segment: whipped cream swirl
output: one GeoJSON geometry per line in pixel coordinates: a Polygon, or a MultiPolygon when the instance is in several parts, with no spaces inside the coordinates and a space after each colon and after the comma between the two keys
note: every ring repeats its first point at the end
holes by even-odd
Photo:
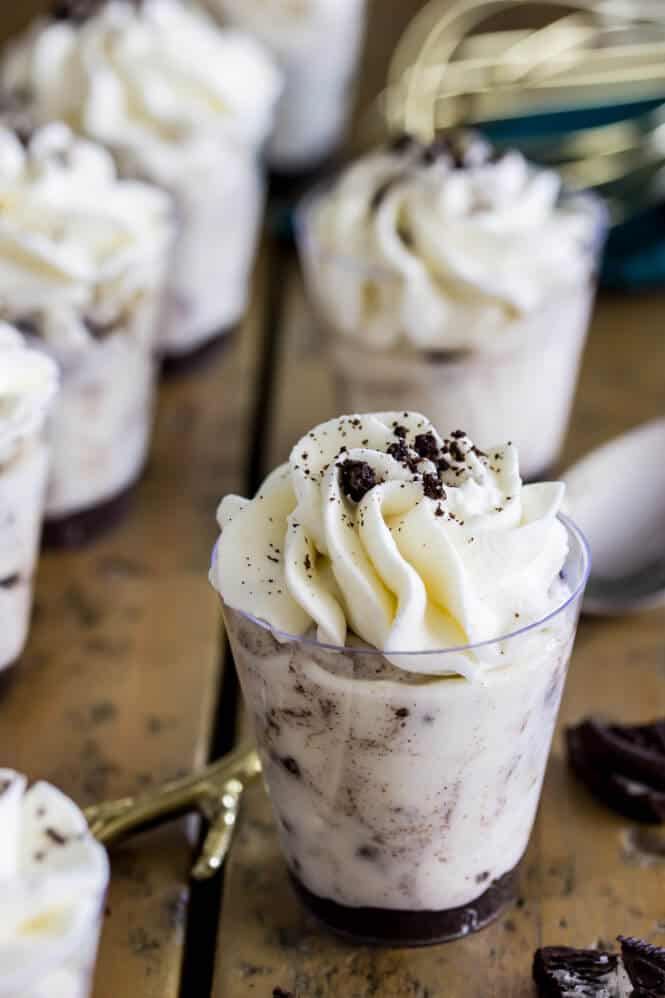
{"type": "Polygon", "coordinates": [[[24,777],[10,770],[0,770],[0,994],[31,994],[36,972],[46,981],[50,970],[57,968],[82,945],[85,935],[95,931],[109,874],[106,852],[91,836],[82,813],[72,801],[51,785],[41,782],[27,789],[24,777]]]}
{"type": "Polygon", "coordinates": [[[23,339],[12,327],[0,320],[0,466],[10,460],[23,442],[41,431],[55,397],[58,385],[58,372],[56,364],[41,352],[27,348],[23,339]]]}
{"type": "Polygon", "coordinates": [[[331,189],[314,200],[304,215],[303,236],[305,252],[322,305],[338,330],[381,348],[405,343],[419,349],[446,350],[481,346],[489,350],[504,343],[517,319],[590,280],[603,217],[599,204],[589,196],[563,197],[560,178],[554,171],[534,167],[516,150],[498,156],[481,136],[471,132],[452,132],[427,146],[405,135],[359,160],[341,175],[331,189]]]}
{"type": "Polygon", "coordinates": [[[2,72],[5,92],[25,97],[38,121],[64,120],[78,131],[110,146],[127,167],[138,168],[167,182],[189,165],[207,159],[218,162],[220,140],[229,136],[255,146],[263,142],[271,128],[274,105],[280,93],[281,79],[270,60],[254,40],[234,31],[220,30],[202,10],[175,0],[145,0],[140,4],[117,0],[109,0],[92,10],[89,17],[39,20],[10,50],[2,72]]]}
{"type": "Polygon", "coordinates": [[[173,233],[171,201],[163,192],[142,183],[118,180],[111,155],[98,145],[76,137],[66,125],[54,124],[37,129],[26,146],[10,128],[0,127],[0,316],[18,323],[21,331],[33,334],[59,347],[85,346],[90,339],[110,332],[125,310],[132,307],[145,292],[161,284],[167,250],[173,233]]]}
{"type": "MultiPolygon", "coordinates": [[[[317,427],[296,445],[287,464],[274,470],[252,501],[230,495],[222,501],[217,517],[222,531],[210,577],[227,604],[269,624],[276,631],[299,636],[315,632],[319,642],[342,646],[356,638],[377,649],[403,670],[424,673],[450,671],[436,656],[409,656],[398,653],[447,649],[499,638],[547,615],[561,603],[567,590],[559,578],[568,550],[566,530],[557,517],[565,487],[560,483],[522,486],[515,447],[510,443],[481,452],[461,430],[443,440],[425,417],[414,413],[382,413],[341,417],[317,427]]],[[[468,656],[457,656],[453,670],[473,676],[480,666],[468,656]]],[[[501,666],[501,654],[487,650],[482,662],[501,666]]]]}
{"type": "Polygon", "coordinates": [[[237,24],[263,38],[279,51],[281,46],[286,50],[295,44],[307,41],[312,31],[318,32],[329,23],[334,24],[346,16],[359,16],[362,11],[363,0],[208,0],[211,6],[219,8],[237,24]]]}

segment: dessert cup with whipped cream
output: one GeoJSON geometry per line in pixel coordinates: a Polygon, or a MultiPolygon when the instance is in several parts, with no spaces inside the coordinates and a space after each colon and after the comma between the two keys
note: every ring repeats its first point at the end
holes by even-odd
{"type": "Polygon", "coordinates": [[[38,556],[48,471],[48,449],[44,429],[57,392],[58,374],[55,363],[38,351],[28,349],[19,334],[5,323],[0,322],[0,684],[21,655],[27,638],[33,598],[33,580],[38,556]]]}
{"type": "Polygon", "coordinates": [[[222,598],[225,619],[247,707],[254,729],[283,852],[298,893],[312,911],[334,930],[372,942],[417,945],[454,938],[483,927],[514,897],[516,869],[526,849],[537,806],[589,566],[588,550],[579,530],[558,515],[565,487],[559,483],[522,485],[515,445],[505,444],[483,452],[460,430],[443,439],[422,415],[400,412],[342,417],[316,427],[294,447],[289,462],[273,471],[253,500],[227,496],[219,510],[220,533],[210,577],[222,598]]]}
{"type": "Polygon", "coordinates": [[[118,180],[110,154],[102,147],[76,137],[66,125],[54,124],[37,129],[26,142],[10,127],[0,126],[0,186],[3,208],[0,224],[0,318],[17,325],[30,344],[51,356],[60,367],[61,389],[50,424],[51,468],[46,501],[45,539],[50,542],[80,543],[116,519],[145,464],[151,435],[156,368],[156,335],[173,234],[172,206],[167,195],[142,183],[118,180]]]}
{"type": "Polygon", "coordinates": [[[264,200],[264,188],[258,153],[272,126],[274,107],[282,87],[279,73],[257,42],[235,31],[222,31],[200,8],[174,0],[111,0],[86,3],[64,0],[49,18],[39,20],[10,49],[4,62],[3,81],[4,91],[24,103],[38,121],[64,120],[75,130],[110,147],[124,175],[155,182],[175,196],[180,231],[171,271],[168,305],[160,338],[162,352],[173,365],[202,351],[238,323],[245,309],[264,200]]]}
{"type": "Polygon", "coordinates": [[[275,126],[268,148],[268,161],[274,171],[286,174],[300,173],[314,169],[333,154],[343,140],[353,104],[353,84],[362,46],[366,13],[366,0],[207,0],[210,8],[226,22],[250,33],[262,42],[274,57],[284,75],[284,91],[277,110],[275,126]]]}
{"type": "Polygon", "coordinates": [[[428,146],[405,135],[354,163],[329,187],[303,205],[299,225],[300,247],[309,293],[324,328],[331,363],[337,378],[340,409],[363,412],[386,408],[422,409],[441,427],[461,422],[480,447],[500,438],[516,442],[525,479],[537,478],[556,464],[566,432],[595,291],[595,277],[606,226],[605,208],[593,196],[564,194],[557,173],[530,165],[517,150],[497,155],[480,135],[470,132],[450,132],[428,146]]]}
{"type": "Polygon", "coordinates": [[[0,998],[88,998],[91,989],[109,870],[106,852],[92,837],[83,815],[74,802],[50,784],[41,781],[28,788],[26,778],[11,770],[0,769],[0,998]]]}

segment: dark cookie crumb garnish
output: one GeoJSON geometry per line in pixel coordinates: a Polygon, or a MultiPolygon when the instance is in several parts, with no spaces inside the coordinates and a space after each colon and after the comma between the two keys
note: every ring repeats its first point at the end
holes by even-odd
{"type": "Polygon", "coordinates": [[[376,861],[380,853],[379,849],[375,846],[370,844],[360,846],[355,853],[360,858],[370,861],[376,861]]]}
{"type": "Polygon", "coordinates": [[[665,994],[665,949],[636,938],[619,936],[618,940],[621,945],[621,954],[625,969],[635,989],[634,994],[649,998],[656,998],[665,994]]]}
{"type": "Polygon", "coordinates": [[[62,846],[66,845],[68,841],[67,837],[63,835],[55,829],[51,827],[45,828],[45,835],[54,843],[58,845],[62,846]]]}
{"type": "MultiPolygon", "coordinates": [[[[108,0],[58,0],[52,5],[50,13],[53,20],[69,21],[79,25],[99,13],[106,4],[108,0]]],[[[127,0],[132,5],[138,8],[144,0],[127,0]]]]}
{"type": "Polygon", "coordinates": [[[401,425],[395,425],[393,429],[394,435],[402,439],[406,438],[408,431],[406,427],[401,425]]]}
{"type": "Polygon", "coordinates": [[[616,974],[618,959],[616,955],[594,950],[583,950],[562,946],[550,946],[536,950],[533,963],[533,977],[542,998],[564,998],[575,995],[591,997],[600,993],[600,987],[608,983],[607,978],[616,974]]]}
{"type": "Polygon", "coordinates": [[[348,460],[341,464],[340,471],[340,481],[344,494],[356,503],[360,502],[365,495],[379,483],[375,471],[367,462],[348,460]]]}
{"type": "Polygon", "coordinates": [[[430,473],[428,473],[423,476],[423,488],[426,497],[435,500],[445,499],[445,491],[441,482],[437,475],[430,473]]]}
{"type": "Polygon", "coordinates": [[[434,460],[438,456],[440,449],[436,439],[432,431],[415,436],[414,448],[422,459],[434,460]]]}
{"type": "Polygon", "coordinates": [[[401,707],[394,710],[395,716],[399,718],[404,718],[409,717],[410,713],[409,709],[405,707],[401,707]]]}
{"type": "Polygon", "coordinates": [[[273,991],[273,998],[295,998],[295,994],[280,987],[276,987],[273,991]]]}
{"type": "Polygon", "coordinates": [[[288,756],[281,759],[282,764],[287,771],[297,778],[301,778],[301,770],[296,760],[292,756],[288,756]]]}
{"type": "Polygon", "coordinates": [[[407,133],[401,133],[396,135],[389,141],[388,148],[390,152],[401,154],[411,150],[418,144],[416,139],[407,133]]]}
{"type": "Polygon", "coordinates": [[[19,583],[20,579],[20,575],[17,573],[13,574],[2,579],[0,579],[0,588],[6,589],[10,589],[15,587],[19,583]]]}
{"type": "Polygon", "coordinates": [[[456,169],[468,169],[484,165],[493,160],[493,150],[490,144],[475,130],[464,128],[453,128],[440,132],[429,145],[424,146],[421,158],[423,165],[428,166],[440,161],[447,162],[456,169]]]}
{"type": "Polygon", "coordinates": [[[412,453],[410,449],[402,439],[400,441],[389,445],[386,452],[397,461],[405,466],[410,470],[414,471],[416,469],[420,459],[412,453]]]}

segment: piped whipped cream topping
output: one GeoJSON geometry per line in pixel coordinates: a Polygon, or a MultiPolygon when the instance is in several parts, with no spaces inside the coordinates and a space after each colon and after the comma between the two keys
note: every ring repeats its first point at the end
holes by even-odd
{"type": "Polygon", "coordinates": [[[209,0],[212,4],[233,18],[234,23],[240,24],[274,44],[293,42],[299,39],[306,38],[306,34],[314,28],[318,30],[328,22],[337,21],[344,16],[345,11],[355,14],[362,12],[363,0],[209,0]]]}
{"type": "Polygon", "coordinates": [[[306,214],[304,239],[316,261],[316,287],[339,330],[381,348],[400,343],[423,349],[457,349],[477,345],[487,347],[519,317],[590,279],[603,215],[596,201],[588,197],[562,197],[561,179],[555,171],[533,167],[517,150],[497,156],[488,142],[475,132],[447,132],[428,146],[408,136],[397,137],[389,146],[368,154],[342,173],[331,189],[315,200],[306,214]]]}
{"type": "MultiPolygon", "coordinates": [[[[510,443],[482,451],[460,430],[443,439],[425,417],[415,413],[379,413],[341,417],[316,427],[294,447],[289,462],[273,471],[252,501],[231,495],[223,500],[217,513],[221,531],[210,579],[228,605],[267,623],[279,633],[315,636],[322,643],[344,646],[359,638],[406,671],[444,673],[451,667],[436,656],[408,656],[400,653],[453,648],[499,638],[541,619],[561,604],[568,590],[558,577],[568,553],[567,533],[557,516],[565,493],[562,483],[522,485],[515,446],[510,443]]],[[[453,671],[475,676],[480,666],[469,657],[457,656],[453,671]]],[[[482,664],[502,665],[502,654],[484,650],[482,664]]]]}
{"type": "Polygon", "coordinates": [[[75,346],[112,330],[124,310],[160,279],[173,229],[171,201],[161,191],[139,182],[118,180],[111,154],[98,145],[79,138],[63,123],[39,127],[25,144],[10,127],[0,127],[0,312],[26,333],[33,333],[58,346],[75,346]]]}
{"type": "Polygon", "coordinates": [[[219,156],[218,142],[227,135],[258,146],[268,135],[281,86],[281,76],[257,42],[239,32],[219,29],[199,7],[176,0],[144,0],[140,3],[110,0],[106,3],[70,4],[56,18],[39,20],[10,50],[4,66],[3,87],[7,93],[24,97],[39,121],[64,120],[78,131],[110,146],[116,153],[164,180],[187,164],[219,156]]]}
{"type": "Polygon", "coordinates": [[[100,906],[109,875],[108,860],[104,849],[94,840],[78,807],[55,787],[43,782],[36,783],[26,790],[26,778],[10,770],[0,770],[0,993],[27,993],[18,989],[27,973],[34,980],[36,960],[44,975],[81,943],[83,934],[93,928],[100,914],[100,906]]]}
{"type": "Polygon", "coordinates": [[[58,372],[56,364],[41,352],[28,348],[19,333],[7,324],[0,321],[0,465],[10,460],[23,442],[41,431],[55,397],[58,385],[58,372]]]}

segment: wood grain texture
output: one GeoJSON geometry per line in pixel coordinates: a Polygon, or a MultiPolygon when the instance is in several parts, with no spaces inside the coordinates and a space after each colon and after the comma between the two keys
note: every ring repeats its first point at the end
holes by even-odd
{"type": "MultiPolygon", "coordinates": [[[[665,713],[665,611],[619,620],[585,620],[581,624],[538,819],[523,867],[520,903],[501,920],[475,936],[445,946],[419,950],[373,949],[348,945],[318,927],[296,902],[280,857],[267,798],[259,785],[250,790],[227,870],[218,955],[216,998],[269,997],[277,986],[293,991],[297,998],[364,998],[371,995],[428,998],[522,998],[534,995],[529,970],[534,949],[547,942],[586,946],[601,940],[611,942],[619,932],[641,935],[665,945],[665,862],[660,845],[594,801],[567,771],[562,752],[561,728],[592,711],[635,722],[665,713]],[[652,852],[635,852],[635,843],[652,852]]],[[[664,400],[665,340],[662,335],[665,298],[605,296],[597,306],[563,464],[612,435],[662,413],[664,400]]],[[[303,299],[301,281],[294,262],[288,293],[270,433],[271,464],[284,460],[297,437],[319,421],[336,414],[334,385],[318,349],[315,323],[303,299]]]]}
{"type": "MultiPolygon", "coordinates": [[[[129,516],[119,528],[81,552],[44,554],[40,565],[34,622],[29,646],[0,706],[0,754],[3,764],[55,782],[82,804],[134,792],[202,765],[207,760],[220,676],[220,613],[206,578],[216,528],[214,514],[221,493],[243,489],[249,451],[249,430],[255,390],[260,307],[204,368],[162,383],[152,456],[129,516]]],[[[113,877],[98,968],[95,998],[175,998],[179,988],[189,890],[191,847],[184,821],[142,837],[112,854],[113,877]]]]}

